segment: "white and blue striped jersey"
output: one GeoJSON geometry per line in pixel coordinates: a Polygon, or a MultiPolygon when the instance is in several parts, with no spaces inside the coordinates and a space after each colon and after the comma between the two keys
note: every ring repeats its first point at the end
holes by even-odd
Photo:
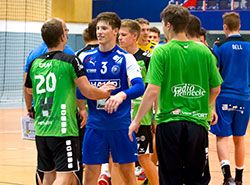
{"type": "MultiPolygon", "coordinates": [[[[129,82],[137,78],[141,78],[141,72],[136,60],[133,55],[128,53],[116,45],[111,51],[105,52],[101,52],[98,47],[92,50],[85,52],[80,53],[79,57],[83,63],[84,68],[88,79],[93,86],[100,87],[104,83],[110,81],[116,85],[116,90],[112,90],[112,95],[116,94],[129,88],[129,82]]],[[[91,128],[107,130],[127,129],[131,122],[131,99],[127,98],[119,106],[116,112],[109,114],[104,110],[105,100],[87,100],[89,112],[86,128],[91,128]]]]}

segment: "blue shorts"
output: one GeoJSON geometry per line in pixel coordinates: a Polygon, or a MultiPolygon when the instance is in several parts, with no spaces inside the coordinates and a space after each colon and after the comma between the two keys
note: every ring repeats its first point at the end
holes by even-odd
{"type": "Polygon", "coordinates": [[[133,134],[133,142],[130,141],[128,134],[128,129],[118,130],[102,130],[90,128],[86,128],[84,138],[82,151],[83,157],[83,163],[89,165],[108,163],[110,155],[112,155],[113,162],[123,164],[127,163],[131,163],[137,161],[137,143],[135,134],[133,134]]]}
{"type": "Polygon", "coordinates": [[[222,137],[234,135],[232,136],[244,136],[246,132],[248,124],[250,112],[250,101],[247,101],[232,99],[224,97],[218,97],[216,101],[216,111],[218,115],[218,121],[216,125],[211,126],[211,130],[210,131],[217,136],[222,136],[222,137]]]}

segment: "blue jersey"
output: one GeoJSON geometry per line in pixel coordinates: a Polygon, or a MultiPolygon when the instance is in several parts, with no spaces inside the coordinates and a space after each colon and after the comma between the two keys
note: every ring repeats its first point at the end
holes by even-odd
{"type": "MultiPolygon", "coordinates": [[[[28,69],[30,64],[33,60],[46,53],[47,51],[48,53],[48,48],[46,44],[43,42],[40,46],[30,52],[27,58],[26,63],[24,68],[24,72],[28,73],[28,69]]],[[[67,45],[66,45],[64,50],[63,52],[70,55],[74,55],[74,51],[67,45]]]]}
{"type": "MultiPolygon", "coordinates": [[[[111,51],[106,52],[102,52],[97,48],[80,54],[79,57],[83,63],[84,68],[88,79],[93,86],[100,87],[104,83],[110,81],[116,85],[116,90],[112,90],[112,95],[116,94],[129,88],[129,80],[132,80],[136,78],[141,78],[141,73],[138,65],[133,55],[128,53],[116,45],[111,51]]],[[[92,128],[106,130],[111,130],[128,129],[131,122],[131,99],[127,98],[119,106],[116,112],[109,114],[104,110],[105,100],[87,100],[89,112],[86,128],[92,128]]]]}
{"type": "Polygon", "coordinates": [[[250,100],[250,42],[245,41],[240,35],[231,35],[223,41],[214,45],[214,52],[217,57],[218,61],[218,66],[222,77],[224,81],[221,86],[221,92],[219,96],[242,100],[250,100]]]}

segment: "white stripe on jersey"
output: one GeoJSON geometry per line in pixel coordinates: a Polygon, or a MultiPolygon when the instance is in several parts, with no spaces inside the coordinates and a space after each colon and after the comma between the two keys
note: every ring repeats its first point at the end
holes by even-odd
{"type": "Polygon", "coordinates": [[[78,56],[82,63],[84,59],[87,55],[91,55],[94,54],[99,50],[95,50],[90,52],[89,51],[85,51],[80,53],[79,56],[78,56]]]}
{"type": "Polygon", "coordinates": [[[132,54],[126,53],[128,54],[124,54],[126,61],[126,65],[127,75],[130,81],[135,78],[142,78],[142,77],[141,73],[140,68],[135,58],[132,54]]]}

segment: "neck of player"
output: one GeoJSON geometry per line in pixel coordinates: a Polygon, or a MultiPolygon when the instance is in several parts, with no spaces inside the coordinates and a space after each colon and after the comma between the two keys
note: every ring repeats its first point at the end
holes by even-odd
{"type": "Polygon", "coordinates": [[[234,35],[239,35],[241,33],[238,31],[228,31],[227,36],[234,35]]]}
{"type": "Polygon", "coordinates": [[[49,53],[50,52],[55,51],[63,51],[65,47],[65,44],[59,43],[60,44],[55,47],[48,48],[49,53]]]}
{"type": "Polygon", "coordinates": [[[127,48],[124,48],[126,51],[132,54],[134,54],[140,49],[136,46],[138,45],[136,43],[132,45],[127,48]]]}
{"type": "Polygon", "coordinates": [[[176,40],[185,42],[189,40],[188,39],[185,32],[182,32],[178,33],[172,32],[170,35],[171,39],[170,37],[170,40],[176,40]]]}
{"type": "Polygon", "coordinates": [[[109,41],[111,42],[103,43],[99,43],[99,50],[103,52],[107,52],[112,50],[115,46],[116,45],[116,41],[109,41]]]}

